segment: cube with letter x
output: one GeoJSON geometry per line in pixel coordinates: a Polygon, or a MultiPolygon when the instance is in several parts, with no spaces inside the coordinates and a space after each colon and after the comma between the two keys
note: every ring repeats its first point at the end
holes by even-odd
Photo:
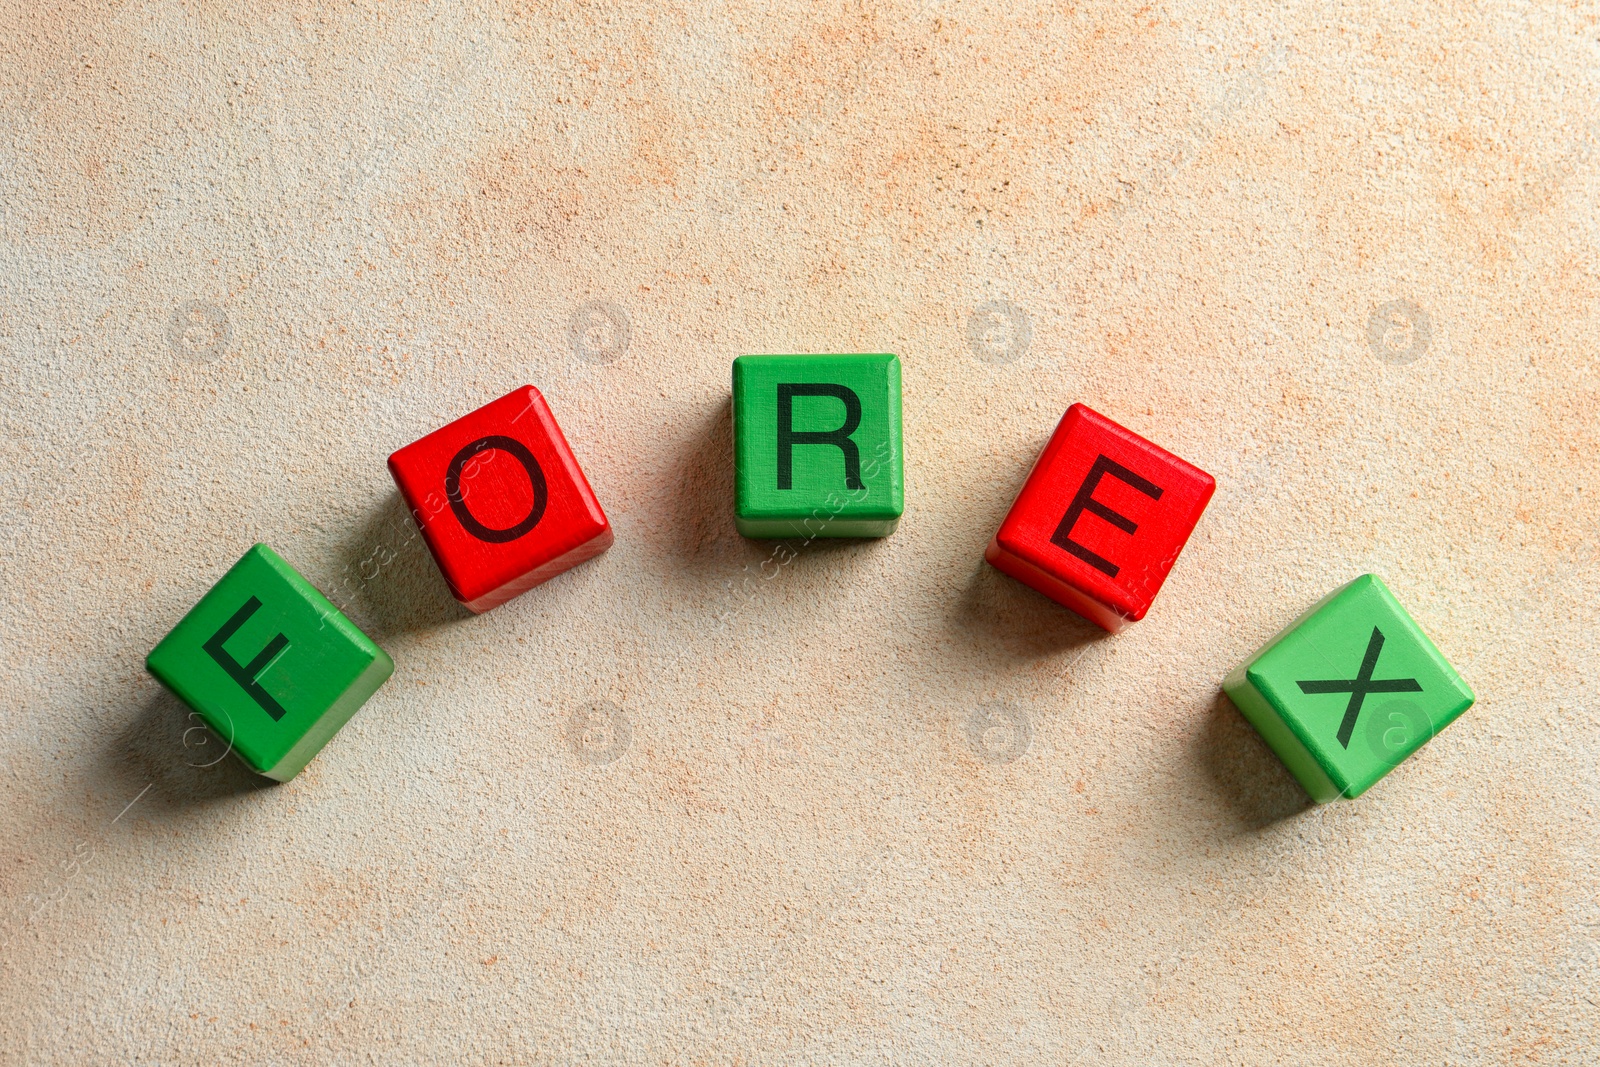
{"type": "Polygon", "coordinates": [[[894,532],[904,508],[900,362],[892,353],[847,355],[745,355],[733,363],[733,415],[735,458],[735,518],[738,532],[751,538],[882,537],[894,532]]]}
{"type": "Polygon", "coordinates": [[[991,564],[1112,632],[1144,617],[1215,490],[1213,477],[1081,404],[1073,404],[1062,419],[984,555],[991,564]]]}
{"type": "Polygon", "coordinates": [[[1223,689],[1314,799],[1319,802],[1360,795],[1472,705],[1474,693],[1376,575],[1367,574],[1334,591],[1283,630],[1229,675],[1223,689]]]}
{"type": "Polygon", "coordinates": [[[602,552],[613,543],[613,533],[604,512],[541,393],[525,385],[393,453],[387,463],[453,595],[471,611],[482,613],[602,552]]]}
{"type": "Polygon", "coordinates": [[[250,549],[147,656],[147,669],[198,714],[203,721],[251,770],[284,782],[296,775],[393,672],[393,661],[271,548],[259,543],[250,549]]]}

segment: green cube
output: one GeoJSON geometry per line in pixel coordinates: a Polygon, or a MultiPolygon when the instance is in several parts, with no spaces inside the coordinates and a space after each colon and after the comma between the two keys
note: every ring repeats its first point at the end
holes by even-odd
{"type": "Polygon", "coordinates": [[[1474,693],[1375,574],[1367,574],[1330,593],[1227,676],[1223,689],[1317,803],[1359,796],[1472,705],[1474,693]]]}
{"type": "Polygon", "coordinates": [[[745,355],[732,364],[736,529],[750,538],[882,537],[894,532],[904,508],[900,362],[893,354],[845,355],[745,355]]]}
{"type": "Polygon", "coordinates": [[[191,708],[253,771],[282,782],[294,777],[393,672],[393,660],[266,544],[255,544],[147,656],[147,669],[191,708]]]}

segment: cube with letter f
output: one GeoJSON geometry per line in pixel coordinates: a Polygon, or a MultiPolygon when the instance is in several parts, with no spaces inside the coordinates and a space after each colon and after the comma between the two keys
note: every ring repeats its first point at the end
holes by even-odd
{"type": "Polygon", "coordinates": [[[254,545],[146,657],[147,670],[182,700],[229,751],[257,773],[284,782],[296,776],[393,672],[393,661],[287,562],[264,543],[254,545]]]}
{"type": "Polygon", "coordinates": [[[1212,476],[1079,403],[1066,412],[984,555],[991,564],[1113,633],[1144,616],[1216,489],[1212,476]]]}

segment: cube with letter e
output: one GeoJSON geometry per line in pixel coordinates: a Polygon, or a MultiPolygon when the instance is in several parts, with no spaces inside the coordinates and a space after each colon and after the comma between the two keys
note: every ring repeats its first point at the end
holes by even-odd
{"type": "Polygon", "coordinates": [[[984,555],[992,565],[1112,632],[1143,618],[1213,494],[1216,482],[1210,475],[1081,404],[1074,404],[1066,412],[984,555]]]}

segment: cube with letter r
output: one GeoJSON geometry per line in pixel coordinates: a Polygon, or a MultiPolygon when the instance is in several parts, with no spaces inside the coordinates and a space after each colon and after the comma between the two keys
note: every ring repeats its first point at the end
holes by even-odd
{"type": "Polygon", "coordinates": [[[259,543],[251,548],[147,656],[147,669],[189,706],[238,758],[257,773],[284,782],[296,775],[393,672],[393,660],[272,549],[259,543]]]}
{"type": "Polygon", "coordinates": [[[735,459],[735,518],[738,532],[750,538],[882,537],[894,532],[904,508],[900,362],[893,354],[839,354],[831,355],[745,355],[733,363],[733,420],[735,459]]]}
{"type": "Polygon", "coordinates": [[[1216,482],[1209,474],[1080,403],[1072,405],[1066,412],[984,555],[992,565],[1114,633],[1145,615],[1214,492],[1216,482]]]}

